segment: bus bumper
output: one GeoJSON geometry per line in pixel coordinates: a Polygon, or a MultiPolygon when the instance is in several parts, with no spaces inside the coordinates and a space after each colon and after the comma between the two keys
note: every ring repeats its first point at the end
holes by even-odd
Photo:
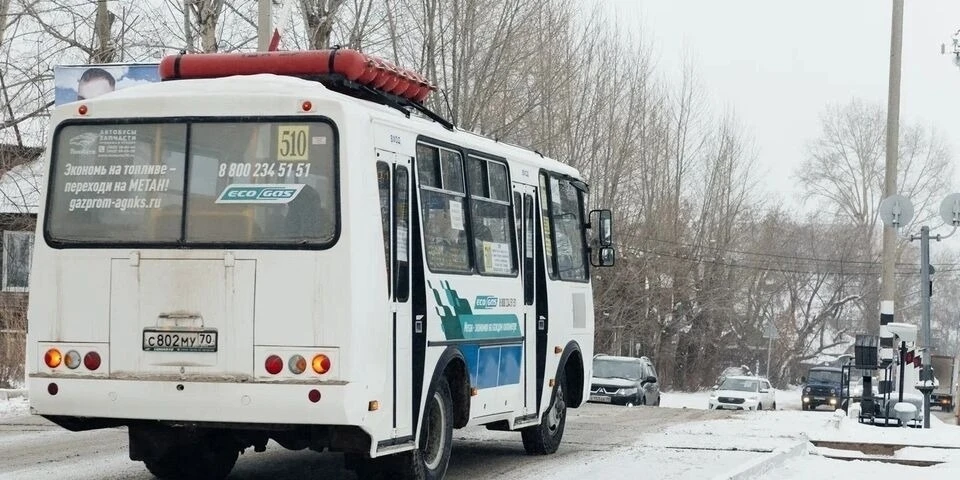
{"type": "Polygon", "coordinates": [[[376,416],[385,414],[385,410],[369,411],[370,402],[378,401],[382,404],[384,399],[361,397],[359,388],[352,388],[350,384],[301,384],[165,381],[139,381],[107,379],[39,377],[28,378],[31,413],[40,415],[137,420],[151,420],[193,422],[320,425],[369,425],[377,422],[376,416]],[[320,398],[315,402],[316,394],[311,395],[312,389],[320,393],[320,398]]]}

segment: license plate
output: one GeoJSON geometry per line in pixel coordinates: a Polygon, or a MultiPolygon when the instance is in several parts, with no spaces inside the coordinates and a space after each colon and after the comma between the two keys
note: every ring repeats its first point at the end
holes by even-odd
{"type": "Polygon", "coordinates": [[[163,352],[217,352],[218,335],[216,330],[210,329],[144,329],[143,334],[142,349],[146,351],[163,352]]]}
{"type": "Polygon", "coordinates": [[[595,402],[609,403],[611,402],[611,398],[607,396],[595,395],[591,395],[590,397],[590,401],[595,402]]]}

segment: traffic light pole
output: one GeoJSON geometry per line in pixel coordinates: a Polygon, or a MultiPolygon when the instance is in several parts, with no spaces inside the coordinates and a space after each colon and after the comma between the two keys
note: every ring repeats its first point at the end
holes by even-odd
{"type": "Polygon", "coordinates": [[[900,343],[900,367],[899,378],[898,399],[898,403],[902,403],[903,401],[904,382],[906,353],[907,351],[906,346],[906,342],[902,341],[900,343]]]}
{"type": "MultiPolygon", "coordinates": [[[[930,234],[928,226],[922,226],[919,238],[921,245],[920,279],[921,283],[921,326],[924,344],[922,359],[922,367],[920,375],[921,385],[916,388],[922,392],[924,400],[924,428],[930,428],[930,398],[933,388],[933,379],[931,363],[932,345],[930,327],[930,298],[931,294],[930,273],[930,259],[929,250],[930,234]]],[[[940,236],[936,235],[936,240],[940,241],[940,236]]],[[[912,236],[911,240],[919,239],[912,236]]]]}

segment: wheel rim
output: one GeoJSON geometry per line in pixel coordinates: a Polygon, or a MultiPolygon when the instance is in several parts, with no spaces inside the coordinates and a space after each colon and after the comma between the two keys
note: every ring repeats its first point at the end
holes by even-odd
{"type": "Polygon", "coordinates": [[[446,422],[445,414],[443,406],[443,400],[438,392],[434,392],[431,407],[424,419],[424,423],[425,443],[422,449],[425,465],[431,470],[435,470],[440,464],[443,456],[444,444],[445,440],[444,434],[446,422]]]}
{"type": "Polygon", "coordinates": [[[553,405],[547,417],[547,425],[552,434],[557,430],[562,420],[565,413],[565,405],[563,397],[562,387],[558,383],[556,390],[553,405]]]}

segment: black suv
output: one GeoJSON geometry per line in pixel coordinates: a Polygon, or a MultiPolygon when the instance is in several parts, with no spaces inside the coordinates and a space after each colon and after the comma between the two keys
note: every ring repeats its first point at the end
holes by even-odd
{"type": "Polygon", "coordinates": [[[593,360],[593,374],[589,401],[597,403],[608,403],[631,406],[636,405],[645,405],[658,406],[660,402],[660,392],[656,372],[650,359],[646,357],[635,358],[597,354],[593,360]]]}
{"type": "Polygon", "coordinates": [[[828,405],[833,409],[844,407],[841,403],[842,394],[845,392],[843,379],[842,368],[822,366],[810,368],[802,392],[802,410],[812,410],[821,405],[828,405]]]}

